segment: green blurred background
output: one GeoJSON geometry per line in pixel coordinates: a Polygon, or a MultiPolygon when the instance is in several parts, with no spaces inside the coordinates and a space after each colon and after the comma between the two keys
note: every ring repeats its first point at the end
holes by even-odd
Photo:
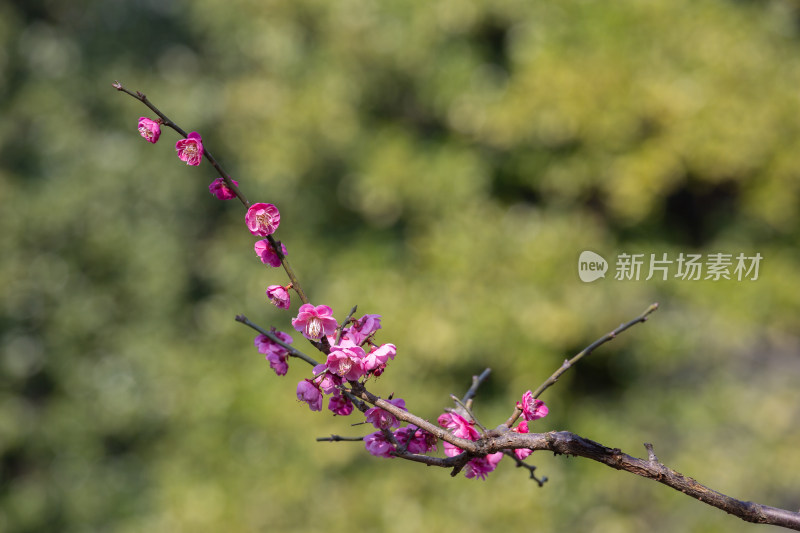
{"type": "Polygon", "coordinates": [[[800,314],[800,209],[800,1],[733,1],[342,0],[50,1],[0,2],[0,531],[17,532],[418,531],[761,531],[660,485],[586,460],[535,453],[530,459],[550,481],[541,489],[508,463],[482,483],[416,464],[370,457],[359,443],[315,443],[315,437],[370,431],[295,401],[295,386],[309,368],[294,362],[287,377],[277,377],[252,346],[253,332],[233,320],[238,313],[288,332],[295,311],[278,311],[265,300],[265,286],[285,281],[282,272],[261,267],[238,202],[218,202],[207,192],[213,169],[188,167],[175,157],[173,131],[151,146],[135,130],[145,106],[111,88],[114,79],[145,94],[188,131],[197,131],[251,200],[276,203],[283,216],[279,233],[313,303],[330,305],[340,320],[351,307],[385,316],[378,340],[398,345],[398,356],[372,390],[404,397],[411,410],[432,420],[488,365],[494,373],[477,398],[475,412],[487,426],[502,422],[521,393],[540,384],[565,358],[658,300],[662,310],[583,362],[543,396],[552,415],[532,425],[534,431],[567,430],[642,457],[646,440],[666,464],[734,497],[791,509],[800,508],[800,314]],[[622,253],[761,253],[758,281],[616,281],[613,260],[622,253]],[[605,279],[582,284],[575,268],[582,250],[594,250],[613,262],[605,279]]]}

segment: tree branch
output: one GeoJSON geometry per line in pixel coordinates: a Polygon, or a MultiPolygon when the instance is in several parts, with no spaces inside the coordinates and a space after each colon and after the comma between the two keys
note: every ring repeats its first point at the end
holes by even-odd
{"type": "Polygon", "coordinates": [[[562,431],[539,434],[520,434],[509,432],[501,436],[490,439],[487,447],[491,453],[503,449],[528,448],[534,450],[547,450],[559,454],[584,457],[604,464],[615,469],[624,471],[659,482],[698,500],[749,522],[772,525],[800,531],[800,512],[795,512],[747,501],[742,501],[716,491],[666,466],[657,460],[650,444],[646,446],[649,459],[639,459],[626,454],[615,448],[609,448],[598,443],[569,432],[562,431]]]}

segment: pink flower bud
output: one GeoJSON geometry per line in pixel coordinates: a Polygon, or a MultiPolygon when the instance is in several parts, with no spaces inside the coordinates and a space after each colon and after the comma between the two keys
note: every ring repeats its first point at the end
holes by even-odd
{"type": "Polygon", "coordinates": [[[152,120],[146,117],[140,117],[138,124],[138,129],[142,137],[150,143],[157,143],[161,133],[160,122],[152,120]]]}
{"type": "Polygon", "coordinates": [[[246,214],[246,223],[250,232],[255,235],[262,236],[266,236],[270,235],[276,231],[280,223],[280,214],[277,208],[273,204],[263,203],[256,203],[250,206],[246,214]]]}
{"type": "Polygon", "coordinates": [[[191,132],[186,139],[178,140],[175,146],[180,160],[185,161],[187,165],[196,166],[200,165],[203,156],[204,150],[201,137],[197,132],[191,132]]]}

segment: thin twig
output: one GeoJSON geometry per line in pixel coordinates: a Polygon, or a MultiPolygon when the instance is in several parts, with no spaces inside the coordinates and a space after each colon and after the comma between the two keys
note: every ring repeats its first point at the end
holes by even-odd
{"type": "MultiPolygon", "coordinates": [[[[544,382],[532,393],[533,399],[537,398],[547,389],[556,383],[561,376],[579,361],[590,354],[599,346],[613,339],[618,335],[636,324],[645,322],[650,314],[658,309],[658,303],[653,303],[640,315],[626,323],[622,324],[617,328],[598,339],[584,349],[569,360],[565,360],[563,364],[544,382]]],[[[517,407],[504,425],[511,427],[521,414],[521,410],[517,407]]]]}

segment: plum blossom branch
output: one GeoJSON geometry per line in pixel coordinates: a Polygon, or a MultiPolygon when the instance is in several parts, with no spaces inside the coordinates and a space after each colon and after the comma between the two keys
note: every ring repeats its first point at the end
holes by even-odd
{"type": "MultiPolygon", "coordinates": [[[[145,94],[139,91],[133,92],[124,87],[120,82],[116,81],[111,85],[119,91],[123,92],[140,101],[154,112],[161,119],[161,123],[179,133],[182,137],[186,138],[190,135],[164,114],[154,105],[149,100],[145,94]]],[[[240,191],[228,174],[222,168],[208,150],[204,149],[204,155],[225,182],[227,186],[241,202],[246,209],[250,204],[246,198],[240,191]]]]}
{"type": "MultiPolygon", "coordinates": [[[[177,124],[169,118],[149,100],[145,94],[139,91],[132,91],[123,86],[119,81],[115,81],[112,85],[115,89],[128,95],[143,103],[159,117],[160,123],[173,129],[185,139],[197,134],[189,134],[177,124]]],[[[220,176],[232,196],[238,198],[246,209],[250,208],[251,204],[239,189],[238,185],[222,167],[207,149],[203,146],[202,154],[209,162],[220,176]]],[[[291,282],[293,288],[303,303],[307,304],[309,301],[297,277],[285,256],[283,249],[271,235],[267,235],[266,238],[272,246],[291,282]]],[[[150,142],[155,142],[158,138],[157,134],[150,142]]]]}
{"type": "Polygon", "coordinates": [[[433,466],[452,468],[452,476],[464,469],[467,478],[484,479],[504,456],[512,457],[518,466],[529,470],[531,478],[541,486],[547,479],[535,476],[535,467],[522,461],[534,451],[545,450],[558,454],[580,456],[659,482],[712,506],[751,522],[776,525],[800,531],[800,513],[736,499],[713,490],[669,468],[658,460],[651,444],[645,443],[648,459],[639,459],[569,432],[529,433],[528,422],[547,416],[548,408],[537,398],[574,365],[598,347],[634,325],[645,321],[659,304],[653,304],[639,316],[608,333],[562,364],[535,392],[524,392],[510,419],[488,432],[471,413],[472,400],[479,386],[490,376],[489,368],[474,379],[462,401],[453,395],[456,407],[439,416],[436,425],[408,411],[402,398],[383,399],[367,391],[364,381],[383,374],[389,359],[394,359],[397,350],[393,344],[376,345],[372,336],[380,327],[380,315],[366,315],[354,321],[355,306],[341,325],[337,324],[330,306],[310,304],[287,260],[285,247],[272,236],[280,222],[280,214],[274,205],[264,203],[250,204],[238,189],[238,185],[202,145],[202,139],[197,132],[187,133],[162,113],[139,91],[131,92],[116,81],[114,87],[143,103],[159,117],[158,121],[140,117],[139,132],[148,142],[157,143],[163,123],[184,137],[176,145],[179,158],[193,166],[199,165],[204,155],[221,177],[212,183],[209,190],[221,200],[238,198],[247,209],[246,222],[250,232],[266,238],[255,244],[255,250],[265,264],[276,267],[281,264],[292,282],[286,286],[271,286],[266,292],[281,309],[290,307],[286,291],[293,287],[303,303],[291,325],[327,356],[322,364],[291,346],[292,336],[274,329],[268,332],[240,314],[236,319],[260,333],[253,342],[278,375],[286,375],[288,356],[300,358],[314,367],[311,378],[302,380],[297,386],[297,399],[307,403],[312,411],[321,411],[323,394],[330,394],[329,409],[337,415],[349,415],[355,406],[378,431],[362,437],[344,437],[336,435],[316,439],[320,441],[363,441],[370,454],[385,457],[396,457],[433,466]],[[443,441],[446,458],[425,455],[435,449],[437,440],[443,441]],[[525,419],[512,428],[521,415],[525,419]]]}

